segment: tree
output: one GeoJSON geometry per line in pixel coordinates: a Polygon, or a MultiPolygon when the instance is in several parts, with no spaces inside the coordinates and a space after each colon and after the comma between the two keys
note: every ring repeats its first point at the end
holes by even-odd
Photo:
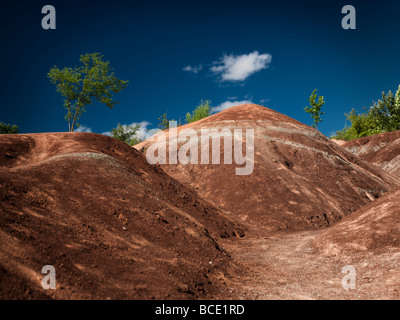
{"type": "Polygon", "coordinates": [[[368,113],[369,117],[372,119],[377,130],[381,132],[387,132],[391,131],[400,130],[400,86],[395,95],[390,91],[386,94],[382,91],[382,99],[378,100],[378,102],[374,102],[370,109],[368,113]]]}
{"type": "Polygon", "coordinates": [[[17,125],[5,124],[7,123],[0,122],[0,134],[17,134],[19,133],[19,129],[17,125]]]}
{"type": "Polygon", "coordinates": [[[395,96],[395,103],[398,108],[400,107],[400,84],[399,86],[395,96]]]}
{"type": "Polygon", "coordinates": [[[118,124],[118,126],[117,127],[112,129],[111,133],[112,137],[124,142],[130,145],[131,146],[135,145],[141,142],[142,140],[140,136],[138,135],[140,128],[140,124],[136,124],[135,126],[131,125],[124,125],[118,124]]]}
{"type": "Polygon", "coordinates": [[[80,56],[81,67],[67,67],[60,69],[56,66],[50,69],[48,76],[52,84],[56,85],[56,90],[64,97],[64,106],[67,111],[65,118],[68,123],[69,132],[73,132],[75,127],[80,125],[76,122],[80,117],[82,113],[86,111],[86,106],[93,104],[95,102],[99,102],[108,106],[109,108],[113,108],[118,102],[113,100],[113,95],[119,92],[123,89],[127,87],[128,81],[121,80],[116,77],[110,65],[109,61],[103,61],[103,56],[99,53],[89,53],[80,56]]]}
{"type": "Polygon", "coordinates": [[[357,113],[353,108],[350,113],[346,114],[346,121],[350,121],[350,125],[346,125],[344,129],[337,131],[335,135],[332,138],[348,141],[362,137],[366,136],[380,133],[380,131],[374,123],[374,120],[366,113],[357,113]]]}
{"type": "Polygon", "coordinates": [[[167,117],[167,115],[165,112],[159,119],[158,117],[159,122],[158,127],[162,130],[170,129],[169,128],[169,121],[167,117]]]}
{"type": "Polygon", "coordinates": [[[186,118],[186,122],[189,123],[205,118],[211,115],[211,101],[209,100],[201,100],[200,104],[196,107],[197,108],[191,112],[193,113],[187,113],[186,118]]]}
{"type": "MultiPolygon", "coordinates": [[[[170,122],[176,122],[176,120],[172,119],[169,120],[166,113],[164,113],[159,119],[158,117],[159,122],[158,126],[161,130],[165,130],[170,128],[170,122]]],[[[181,120],[179,119],[177,126],[181,126],[181,120]]]]}
{"type": "Polygon", "coordinates": [[[322,121],[321,116],[325,113],[320,111],[325,102],[323,96],[318,97],[317,92],[316,88],[312,93],[309,99],[310,106],[305,107],[304,110],[308,113],[310,113],[314,121],[312,125],[312,127],[317,129],[318,131],[318,124],[322,121]],[[317,96],[318,100],[317,102],[317,96]]]}
{"type": "Polygon", "coordinates": [[[363,113],[357,113],[353,108],[349,114],[346,114],[346,119],[350,121],[350,125],[346,125],[344,129],[337,131],[333,138],[346,140],[347,141],[367,136],[369,136],[381,133],[400,130],[400,85],[395,95],[390,91],[386,94],[382,91],[382,98],[376,102],[372,102],[372,106],[363,113]]]}

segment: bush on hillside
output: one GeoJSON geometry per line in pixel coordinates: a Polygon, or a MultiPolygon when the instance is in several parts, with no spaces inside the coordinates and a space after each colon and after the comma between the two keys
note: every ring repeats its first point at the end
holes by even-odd
{"type": "Polygon", "coordinates": [[[400,85],[395,95],[390,90],[386,95],[383,91],[381,99],[373,103],[367,111],[363,113],[357,113],[353,108],[350,113],[346,114],[346,119],[351,123],[343,129],[336,132],[336,134],[331,138],[338,139],[342,139],[347,141],[363,137],[377,134],[387,132],[400,130],[400,85]]]}

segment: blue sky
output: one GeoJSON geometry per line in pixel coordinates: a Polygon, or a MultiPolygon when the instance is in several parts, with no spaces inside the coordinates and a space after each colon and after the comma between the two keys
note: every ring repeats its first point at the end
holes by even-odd
{"type": "Polygon", "coordinates": [[[96,104],[88,107],[79,123],[93,132],[104,133],[120,123],[127,124],[144,121],[148,128],[156,127],[161,114],[167,112],[169,117],[184,120],[186,113],[194,109],[201,99],[208,99],[219,109],[241,101],[249,101],[266,106],[310,125],[312,119],[303,111],[310,93],[316,88],[326,101],[320,132],[329,135],[345,125],[344,113],[353,108],[360,110],[379,98],[382,91],[396,90],[400,82],[400,51],[398,14],[400,10],[400,1],[346,1],[336,0],[314,1],[184,1],[101,1],[97,0],[65,1],[19,1],[1,0],[0,22],[2,46],[0,64],[1,98],[0,121],[19,125],[22,133],[68,131],[62,99],[46,77],[48,70],[55,65],[59,67],[79,65],[79,55],[89,52],[101,52],[111,63],[118,77],[130,81],[129,87],[117,95],[118,105],[112,110],[105,106],[96,104]],[[57,12],[57,30],[41,29],[42,6],[52,4],[57,12]],[[350,4],[356,8],[357,30],[345,30],[341,28],[342,6],[350,4]]]}

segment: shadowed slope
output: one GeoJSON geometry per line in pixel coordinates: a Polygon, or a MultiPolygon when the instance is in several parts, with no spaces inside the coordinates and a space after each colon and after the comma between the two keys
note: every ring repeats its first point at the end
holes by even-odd
{"type": "Polygon", "coordinates": [[[218,245],[219,238],[243,235],[243,230],[223,213],[198,197],[195,193],[167,175],[159,167],[149,165],[140,153],[125,144],[110,137],[88,133],[54,133],[48,134],[14,135],[0,135],[0,298],[46,298],[69,299],[79,298],[102,299],[199,298],[210,297],[219,292],[224,278],[230,272],[235,272],[228,262],[228,256],[218,245]],[[40,285],[42,277],[41,270],[44,265],[54,265],[57,273],[57,290],[43,290],[40,285]]]}

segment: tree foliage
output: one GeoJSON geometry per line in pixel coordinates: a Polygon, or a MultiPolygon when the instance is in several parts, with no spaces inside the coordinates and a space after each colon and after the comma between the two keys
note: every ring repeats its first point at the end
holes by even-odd
{"type": "Polygon", "coordinates": [[[106,105],[111,109],[119,102],[112,99],[113,95],[119,92],[123,89],[127,87],[128,81],[124,81],[117,78],[114,73],[109,61],[104,61],[103,56],[99,53],[88,53],[80,56],[80,61],[82,65],[79,67],[67,67],[60,69],[56,66],[50,69],[48,76],[52,84],[56,85],[56,90],[64,97],[64,106],[67,111],[65,118],[68,123],[69,132],[73,132],[75,126],[80,126],[77,122],[82,113],[86,111],[86,106],[93,104],[95,102],[99,102],[106,105]]]}
{"type": "Polygon", "coordinates": [[[112,129],[111,133],[112,137],[124,142],[130,145],[131,146],[135,145],[141,142],[142,140],[140,136],[138,134],[141,127],[140,124],[132,125],[124,125],[118,124],[118,126],[117,127],[112,129]]]}
{"type": "Polygon", "coordinates": [[[170,128],[170,122],[172,121],[176,121],[173,119],[168,119],[167,114],[168,113],[164,113],[158,120],[159,121],[158,126],[161,130],[165,130],[170,128]]]}
{"type": "Polygon", "coordinates": [[[209,100],[201,100],[200,104],[190,113],[188,112],[186,116],[186,122],[189,123],[205,118],[211,115],[211,101],[209,100]]]}
{"type": "Polygon", "coordinates": [[[346,120],[350,122],[350,124],[345,126],[345,128],[336,132],[336,134],[331,138],[342,139],[348,141],[354,139],[386,132],[400,130],[400,85],[395,95],[390,90],[388,93],[382,92],[382,98],[376,102],[373,102],[369,109],[362,113],[357,113],[353,108],[349,114],[345,114],[346,120]]]}
{"type": "Polygon", "coordinates": [[[317,89],[315,89],[310,96],[309,100],[310,106],[305,107],[304,109],[308,114],[309,112],[314,121],[312,125],[312,127],[317,129],[318,131],[318,126],[320,122],[322,122],[321,116],[325,113],[321,111],[322,107],[325,103],[324,98],[325,97],[321,96],[318,97],[317,92],[317,89]]]}
{"type": "Polygon", "coordinates": [[[19,132],[19,127],[16,125],[7,124],[2,122],[0,122],[0,134],[18,134],[19,132]]]}

